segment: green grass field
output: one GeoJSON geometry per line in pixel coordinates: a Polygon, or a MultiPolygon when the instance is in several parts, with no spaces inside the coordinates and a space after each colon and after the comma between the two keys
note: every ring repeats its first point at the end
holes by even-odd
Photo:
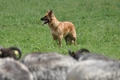
{"type": "Polygon", "coordinates": [[[120,1],[118,0],[58,0],[29,0],[0,0],[0,45],[4,46],[5,47],[16,46],[18,47],[22,50],[23,56],[28,53],[31,52],[39,52],[37,51],[46,52],[57,52],[63,54],[68,54],[68,49],[75,51],[81,48],[86,48],[90,50],[92,52],[103,54],[108,56],[114,58],[120,59],[120,1]],[[53,10],[55,15],[59,21],[70,21],[74,23],[76,29],[77,35],[77,46],[71,45],[66,46],[64,39],[62,45],[61,49],[58,46],[52,39],[48,25],[46,25],[42,26],[42,21],[40,21],[40,18],[43,17],[48,10],[53,10]]]}

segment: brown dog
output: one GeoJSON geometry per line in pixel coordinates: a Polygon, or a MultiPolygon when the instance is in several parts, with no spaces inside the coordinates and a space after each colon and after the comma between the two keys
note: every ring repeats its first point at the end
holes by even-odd
{"type": "Polygon", "coordinates": [[[47,12],[43,18],[40,19],[45,22],[43,24],[43,25],[48,23],[49,27],[51,31],[51,33],[53,37],[54,40],[58,40],[59,42],[59,46],[61,46],[62,40],[63,36],[66,42],[67,45],[69,43],[70,44],[74,43],[76,46],[76,31],[74,26],[71,22],[67,22],[66,20],[66,22],[62,22],[58,21],[56,17],[54,15],[53,11],[51,10],[47,12]]]}

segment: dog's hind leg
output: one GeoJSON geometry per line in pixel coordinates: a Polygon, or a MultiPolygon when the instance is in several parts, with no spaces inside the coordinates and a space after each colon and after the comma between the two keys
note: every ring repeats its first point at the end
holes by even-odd
{"type": "Polygon", "coordinates": [[[72,43],[75,45],[77,45],[76,41],[76,37],[72,37],[72,43]]]}
{"type": "Polygon", "coordinates": [[[66,35],[64,38],[67,46],[69,44],[68,40],[69,38],[68,37],[70,36],[66,35]]]}
{"type": "Polygon", "coordinates": [[[75,45],[77,45],[76,41],[76,37],[72,36],[71,39],[71,43],[75,45]]]}
{"type": "Polygon", "coordinates": [[[66,35],[64,38],[66,42],[66,45],[70,44],[71,46],[72,42],[72,39],[70,35],[66,35]]]}
{"type": "Polygon", "coordinates": [[[76,34],[68,34],[70,35],[66,35],[65,40],[66,40],[66,44],[70,43],[69,44],[71,45],[72,44],[76,45],[76,34]]]}

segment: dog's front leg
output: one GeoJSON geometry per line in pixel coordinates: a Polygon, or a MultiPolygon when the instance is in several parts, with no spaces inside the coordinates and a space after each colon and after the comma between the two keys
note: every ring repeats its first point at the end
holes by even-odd
{"type": "Polygon", "coordinates": [[[62,41],[63,35],[60,35],[58,38],[59,43],[59,47],[63,46],[62,45],[62,41]]]}
{"type": "Polygon", "coordinates": [[[55,40],[55,42],[58,38],[56,35],[52,34],[53,40],[55,40]]]}
{"type": "Polygon", "coordinates": [[[59,37],[54,34],[52,34],[53,39],[58,45],[59,43],[58,38],[59,37]]]}

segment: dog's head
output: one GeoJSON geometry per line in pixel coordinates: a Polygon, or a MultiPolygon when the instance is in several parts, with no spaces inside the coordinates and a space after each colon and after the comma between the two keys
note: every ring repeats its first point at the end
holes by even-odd
{"type": "Polygon", "coordinates": [[[41,18],[41,20],[44,21],[43,25],[48,23],[52,21],[52,18],[53,12],[54,11],[50,10],[45,14],[45,16],[41,18]]]}

